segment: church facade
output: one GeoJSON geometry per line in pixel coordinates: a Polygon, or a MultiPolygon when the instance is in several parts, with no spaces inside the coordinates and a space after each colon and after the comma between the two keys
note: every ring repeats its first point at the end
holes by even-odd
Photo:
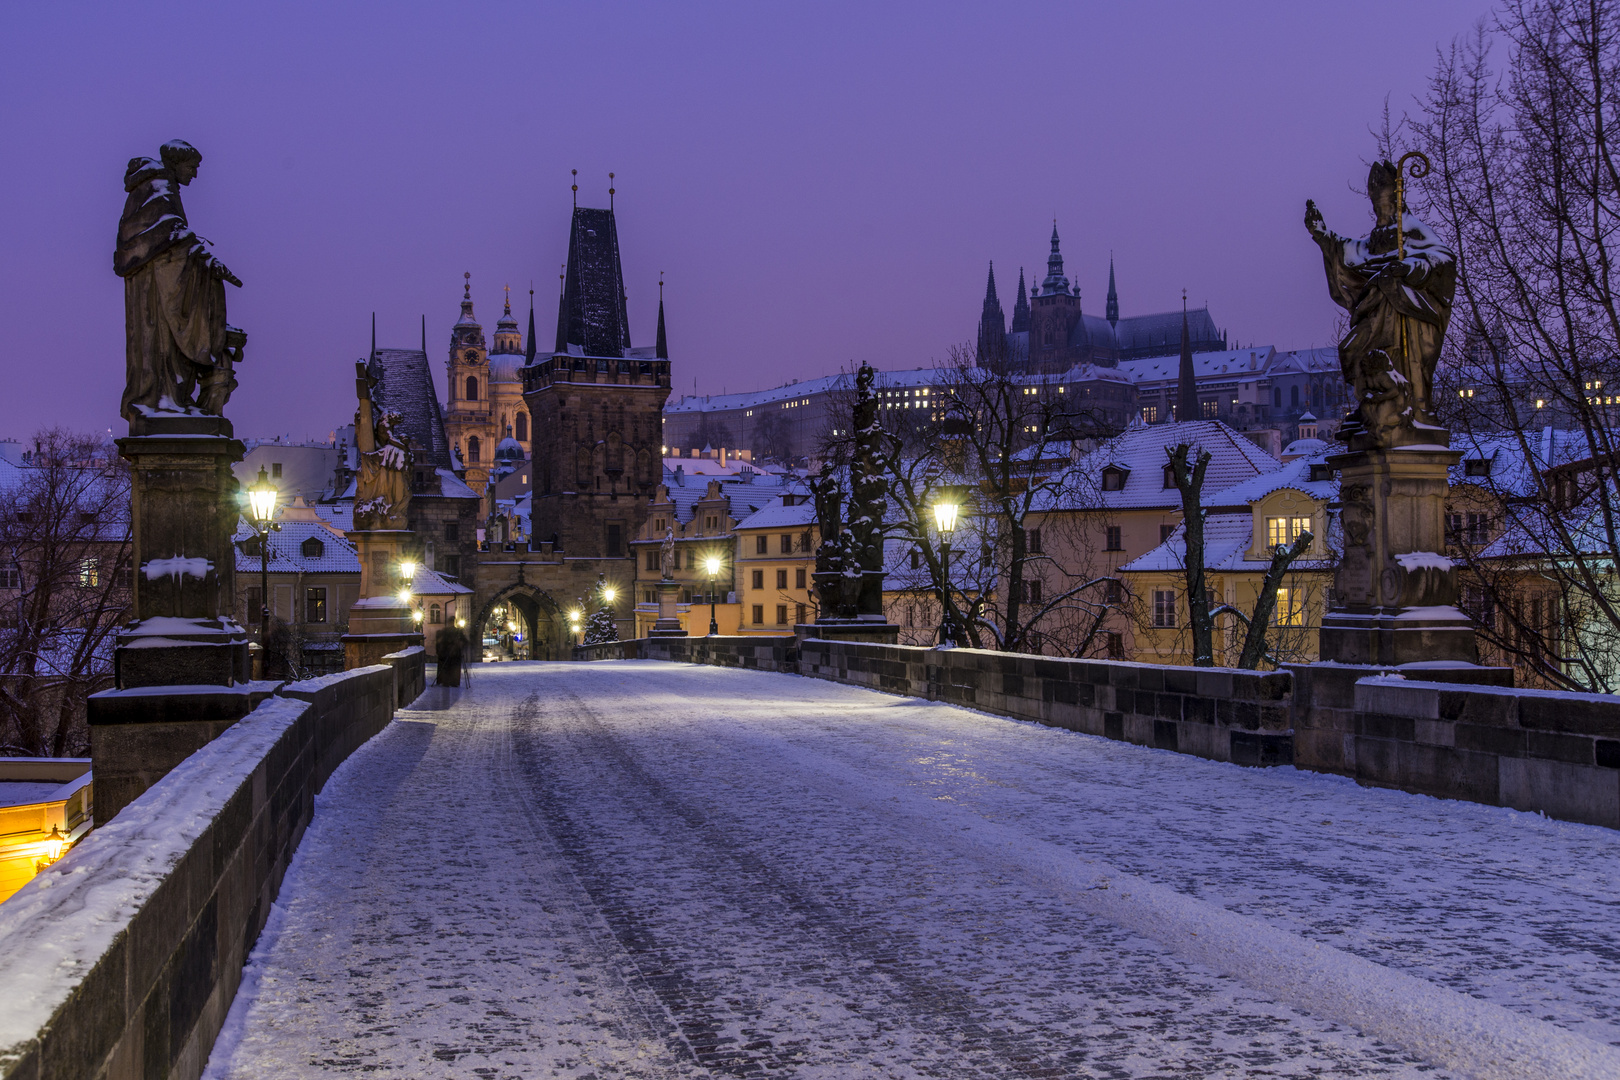
{"type": "Polygon", "coordinates": [[[1113,265],[1110,261],[1108,288],[1102,315],[1084,312],[1080,287],[1066,276],[1058,231],[1054,223],[1045,279],[1029,291],[1021,268],[1010,328],[998,298],[992,264],[978,327],[977,348],[981,365],[1002,367],[1019,374],[1059,374],[1078,366],[1117,367],[1122,361],[1178,354],[1182,351],[1182,328],[1187,326],[1193,353],[1226,351],[1226,335],[1215,326],[1207,307],[1126,317],[1121,317],[1113,265]]]}

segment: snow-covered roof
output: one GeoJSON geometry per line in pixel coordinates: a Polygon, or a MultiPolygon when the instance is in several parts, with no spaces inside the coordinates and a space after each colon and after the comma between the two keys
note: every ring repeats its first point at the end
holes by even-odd
{"type": "MultiPolygon", "coordinates": [[[[324,524],[291,520],[269,534],[270,568],[272,572],[336,573],[349,572],[360,574],[361,568],[356,549],[347,539],[335,535],[324,524]],[[319,554],[304,555],[303,544],[312,539],[319,542],[319,554]]],[[[250,525],[241,520],[232,540],[236,550],[236,569],[237,573],[258,572],[261,566],[261,556],[244,551],[247,541],[256,535],[250,525]]]]}
{"type": "Polygon", "coordinates": [[[764,507],[738,522],[737,529],[776,528],[804,528],[816,523],[816,513],[813,503],[806,502],[784,507],[779,501],[772,505],[764,507]]]}
{"type": "Polygon", "coordinates": [[[488,355],[491,383],[522,383],[522,369],[525,363],[525,357],[520,354],[505,354],[493,353],[488,355]]]}
{"type": "MultiPolygon", "coordinates": [[[[1227,376],[1232,378],[1249,377],[1259,378],[1265,375],[1274,349],[1268,346],[1193,354],[1192,359],[1195,377],[1201,381],[1227,376]]],[[[1180,380],[1180,358],[1178,354],[1123,361],[1119,365],[1119,369],[1128,374],[1138,384],[1180,380]]]]}
{"type": "Polygon", "coordinates": [[[1056,499],[1039,509],[1079,508],[1071,505],[1072,497],[1084,498],[1087,506],[1118,509],[1160,507],[1179,510],[1181,503],[1179,490],[1163,485],[1164,469],[1168,462],[1167,448],[1184,442],[1209,450],[1211,457],[1205,476],[1205,492],[1217,492],[1282,467],[1280,463],[1247,438],[1221,421],[1195,421],[1148,425],[1137,421],[1116,437],[1102,443],[1073,467],[1088,481],[1078,486],[1080,494],[1056,499]],[[1129,470],[1120,490],[1103,491],[1095,480],[1109,464],[1129,470]]]}
{"type": "MultiPolygon", "coordinates": [[[[1295,439],[1283,451],[1284,456],[1291,457],[1296,457],[1320,454],[1329,448],[1329,444],[1324,440],[1312,438],[1295,439]]],[[[1304,415],[1299,418],[1299,422],[1309,422],[1304,415]]]]}
{"type": "Polygon", "coordinates": [[[418,596],[436,596],[469,594],[474,590],[450,580],[423,565],[417,564],[411,586],[411,592],[418,596]]]}
{"type": "Polygon", "coordinates": [[[1310,479],[1312,467],[1322,465],[1328,454],[1323,453],[1308,457],[1302,457],[1269,472],[1263,473],[1223,489],[1211,491],[1207,478],[1204,505],[1212,507],[1233,507],[1258,501],[1275,492],[1287,488],[1296,490],[1314,499],[1325,500],[1336,499],[1339,491],[1339,482],[1336,475],[1329,479],[1315,480],[1310,479]]]}
{"type": "MultiPolygon", "coordinates": [[[[1245,513],[1211,513],[1205,519],[1205,566],[1207,570],[1223,572],[1265,572],[1271,563],[1269,557],[1252,560],[1246,557],[1252,538],[1253,514],[1245,513]]],[[[1185,526],[1178,526],[1171,536],[1155,548],[1120,567],[1120,572],[1181,572],[1185,567],[1185,526]]],[[[1317,570],[1331,568],[1331,559],[1301,559],[1292,564],[1291,570],[1317,570]]]]}

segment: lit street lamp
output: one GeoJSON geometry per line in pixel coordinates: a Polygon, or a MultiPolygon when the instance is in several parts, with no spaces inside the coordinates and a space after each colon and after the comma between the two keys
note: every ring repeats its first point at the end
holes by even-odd
{"type": "Polygon", "coordinates": [[[710,581],[711,616],[708,634],[712,636],[718,636],[718,629],[716,615],[717,598],[716,593],[718,577],[722,561],[717,557],[712,555],[705,558],[704,566],[710,581]]]}
{"type": "Polygon", "coordinates": [[[261,556],[261,602],[259,615],[260,633],[260,677],[267,675],[269,618],[270,614],[268,583],[268,535],[281,527],[274,521],[278,490],[270,481],[265,468],[261,465],[257,479],[248,489],[249,517],[258,539],[261,556]]]}
{"type": "Polygon", "coordinates": [[[950,540],[957,523],[960,507],[953,492],[946,488],[939,496],[933,506],[936,526],[940,539],[942,623],[941,623],[939,648],[951,648],[955,646],[956,631],[950,600],[951,587],[950,566],[950,540]]]}

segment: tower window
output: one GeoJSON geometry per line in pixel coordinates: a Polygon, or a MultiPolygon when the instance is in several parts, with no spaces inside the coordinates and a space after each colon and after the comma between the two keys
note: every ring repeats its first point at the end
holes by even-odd
{"type": "Polygon", "coordinates": [[[515,423],[515,436],[518,441],[523,442],[529,440],[529,420],[528,415],[525,411],[520,411],[516,414],[515,423]]]}
{"type": "Polygon", "coordinates": [[[479,397],[478,381],[475,377],[469,376],[465,380],[466,392],[465,396],[467,401],[476,401],[479,397]]]}
{"type": "Polygon", "coordinates": [[[469,436],[467,443],[467,462],[479,462],[481,459],[481,443],[478,436],[469,436]]]}

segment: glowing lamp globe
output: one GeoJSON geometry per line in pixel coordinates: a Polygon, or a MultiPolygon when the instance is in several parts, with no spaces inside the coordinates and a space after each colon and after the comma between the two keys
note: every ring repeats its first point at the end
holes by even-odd
{"type": "Polygon", "coordinates": [[[44,856],[47,861],[54,862],[61,858],[67,845],[68,839],[53,823],[50,835],[43,842],[45,850],[44,856]]]}
{"type": "Polygon", "coordinates": [[[409,580],[413,579],[416,569],[416,564],[411,561],[404,561],[401,565],[401,574],[404,579],[409,580]]]}
{"type": "Polygon", "coordinates": [[[275,486],[271,484],[265,469],[262,465],[257,479],[248,489],[249,508],[252,519],[261,526],[273,520],[278,493],[275,486]]]}
{"type": "Polygon", "coordinates": [[[604,599],[607,603],[611,603],[615,600],[617,593],[613,587],[604,587],[602,594],[604,599]]]}
{"type": "Polygon", "coordinates": [[[705,569],[709,576],[713,577],[717,576],[720,568],[720,559],[711,555],[705,559],[704,563],[705,569]]]}
{"type": "Polygon", "coordinates": [[[959,508],[957,504],[949,501],[941,501],[934,504],[934,510],[938,531],[944,534],[949,534],[953,532],[957,522],[959,508]]]}

